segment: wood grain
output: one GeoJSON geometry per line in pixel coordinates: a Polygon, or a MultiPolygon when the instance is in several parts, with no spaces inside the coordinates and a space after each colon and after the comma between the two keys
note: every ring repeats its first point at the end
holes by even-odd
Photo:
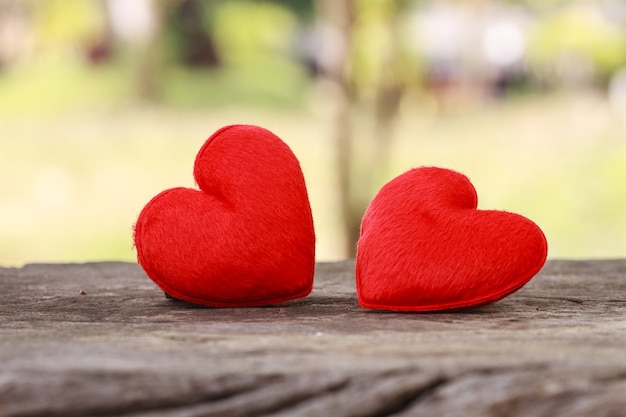
{"type": "Polygon", "coordinates": [[[580,261],[550,261],[527,286],[507,298],[489,306],[450,313],[426,314],[391,313],[363,310],[356,303],[352,261],[317,265],[315,290],[308,298],[273,307],[236,309],[209,309],[167,299],[134,263],[32,264],[19,269],[0,268],[0,416],[477,416],[626,416],[626,260],[580,261]]]}

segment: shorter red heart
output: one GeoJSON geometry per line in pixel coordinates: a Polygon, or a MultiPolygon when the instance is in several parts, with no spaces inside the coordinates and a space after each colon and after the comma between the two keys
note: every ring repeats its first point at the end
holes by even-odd
{"type": "Polygon", "coordinates": [[[383,186],[370,204],[363,218],[357,252],[356,269],[358,303],[365,308],[402,311],[437,311],[482,305],[496,301],[518,290],[540,270],[547,258],[547,244],[544,234],[536,224],[520,215],[502,211],[477,210],[477,193],[467,177],[454,171],[433,167],[425,167],[408,171],[383,186]]]}
{"type": "Polygon", "coordinates": [[[238,307],[274,304],[305,296],[311,291],[315,264],[315,240],[312,216],[304,179],[298,160],[286,144],[271,132],[257,126],[235,125],[220,129],[209,138],[199,151],[194,166],[194,177],[200,189],[178,188],[166,190],[154,197],[143,209],[135,226],[134,239],[139,263],[151,279],[167,294],[174,298],[214,307],[238,307]]]}

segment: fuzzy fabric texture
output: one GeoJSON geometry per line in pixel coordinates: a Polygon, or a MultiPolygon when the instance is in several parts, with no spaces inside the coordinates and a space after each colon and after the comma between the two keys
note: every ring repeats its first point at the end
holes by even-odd
{"type": "Polygon", "coordinates": [[[363,218],[357,252],[356,271],[358,303],[365,308],[402,311],[436,311],[462,308],[494,302],[518,290],[540,270],[547,258],[547,241],[541,229],[527,218],[509,212],[489,210],[477,210],[477,193],[467,177],[454,171],[433,167],[424,167],[411,170],[397,177],[382,187],[369,206],[363,218]]]}
{"type": "Polygon", "coordinates": [[[221,128],[209,138],[198,153],[194,167],[194,178],[200,189],[175,188],[164,191],[152,199],[141,212],[135,225],[134,238],[138,261],[150,278],[167,294],[174,298],[213,307],[241,307],[274,304],[305,296],[311,292],[315,265],[315,239],[312,215],[304,179],[298,160],[287,145],[274,134],[262,128],[248,125],[234,125],[221,128]]]}

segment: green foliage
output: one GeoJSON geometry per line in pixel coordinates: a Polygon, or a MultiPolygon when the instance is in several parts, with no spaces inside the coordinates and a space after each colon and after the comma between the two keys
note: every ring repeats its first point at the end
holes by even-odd
{"type": "Polygon", "coordinates": [[[297,24],[297,19],[295,15],[285,8],[273,3],[256,1],[235,0],[222,3],[215,9],[213,16],[213,25],[214,35],[221,48],[222,53],[227,59],[236,60],[242,55],[288,53],[291,49],[293,40],[296,34],[297,24]]]}
{"type": "Polygon", "coordinates": [[[596,9],[589,8],[582,5],[576,5],[560,10],[541,20],[532,35],[529,47],[531,62],[540,67],[545,67],[561,57],[571,55],[585,59],[593,65],[595,69],[602,78],[606,78],[620,67],[626,63],[626,33],[622,28],[612,25],[603,18],[596,9]]]}
{"type": "Polygon", "coordinates": [[[35,17],[35,24],[37,41],[40,47],[48,49],[53,46],[62,46],[86,40],[97,35],[102,31],[104,24],[102,3],[97,0],[48,0],[41,2],[35,1],[31,2],[35,17]]]}
{"type": "Polygon", "coordinates": [[[164,37],[168,57],[160,74],[159,99],[166,104],[185,107],[237,105],[251,105],[275,107],[297,107],[303,103],[308,84],[304,70],[294,59],[292,48],[298,25],[297,17],[292,11],[274,2],[237,0],[233,1],[210,1],[198,2],[205,32],[213,39],[219,58],[219,65],[209,71],[205,68],[191,69],[182,66],[179,54],[183,43],[188,41],[182,37],[184,23],[171,18],[176,11],[171,4],[164,3],[164,11],[170,18],[164,37]]]}
{"type": "Polygon", "coordinates": [[[290,10],[303,22],[310,21],[314,19],[315,9],[314,4],[316,0],[269,0],[275,3],[290,10]]]}
{"type": "Polygon", "coordinates": [[[80,59],[49,59],[37,62],[39,65],[22,66],[0,73],[0,114],[4,117],[32,117],[38,115],[48,115],[61,114],[85,108],[100,109],[109,107],[133,100],[134,88],[131,69],[123,66],[86,67],[80,59]]]}
{"type": "Polygon", "coordinates": [[[353,81],[362,88],[375,88],[389,72],[389,68],[384,68],[388,55],[392,53],[395,47],[395,37],[393,31],[393,23],[396,12],[394,2],[376,0],[374,1],[356,1],[357,16],[352,37],[352,53],[349,70],[353,81]]]}

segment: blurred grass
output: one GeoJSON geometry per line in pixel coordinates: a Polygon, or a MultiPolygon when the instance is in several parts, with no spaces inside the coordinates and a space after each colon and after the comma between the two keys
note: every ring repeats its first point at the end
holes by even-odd
{"type": "MultiPolygon", "coordinates": [[[[342,246],[332,152],[331,96],[310,88],[300,70],[285,62],[258,72],[240,69],[221,73],[200,73],[174,68],[163,74],[160,105],[146,104],[133,98],[133,73],[118,66],[91,69],[58,61],[44,66],[0,74],[0,265],[13,265],[36,261],[133,260],[132,225],[144,204],[159,191],[173,186],[193,186],[192,169],[195,154],[207,137],[222,125],[237,123],[259,124],[275,132],[290,145],[301,161],[309,189],[318,239],[318,260],[338,259],[342,246]]],[[[626,257],[626,116],[612,110],[601,95],[588,92],[519,97],[511,100],[463,108],[445,115],[437,114],[430,102],[422,97],[406,101],[397,128],[397,140],[391,170],[372,189],[413,166],[434,165],[455,169],[468,175],[479,192],[479,207],[515,211],[532,219],[545,230],[553,258],[626,257]]],[[[359,134],[366,135],[372,124],[364,115],[359,134]]]]}
{"type": "Polygon", "coordinates": [[[167,82],[163,84],[161,91],[161,102],[175,107],[190,109],[207,106],[211,107],[236,106],[243,104],[249,107],[282,108],[301,108],[307,89],[307,80],[301,68],[293,62],[287,60],[265,59],[258,57],[223,70],[215,71],[190,70],[179,67],[170,68],[165,75],[167,82]]]}

